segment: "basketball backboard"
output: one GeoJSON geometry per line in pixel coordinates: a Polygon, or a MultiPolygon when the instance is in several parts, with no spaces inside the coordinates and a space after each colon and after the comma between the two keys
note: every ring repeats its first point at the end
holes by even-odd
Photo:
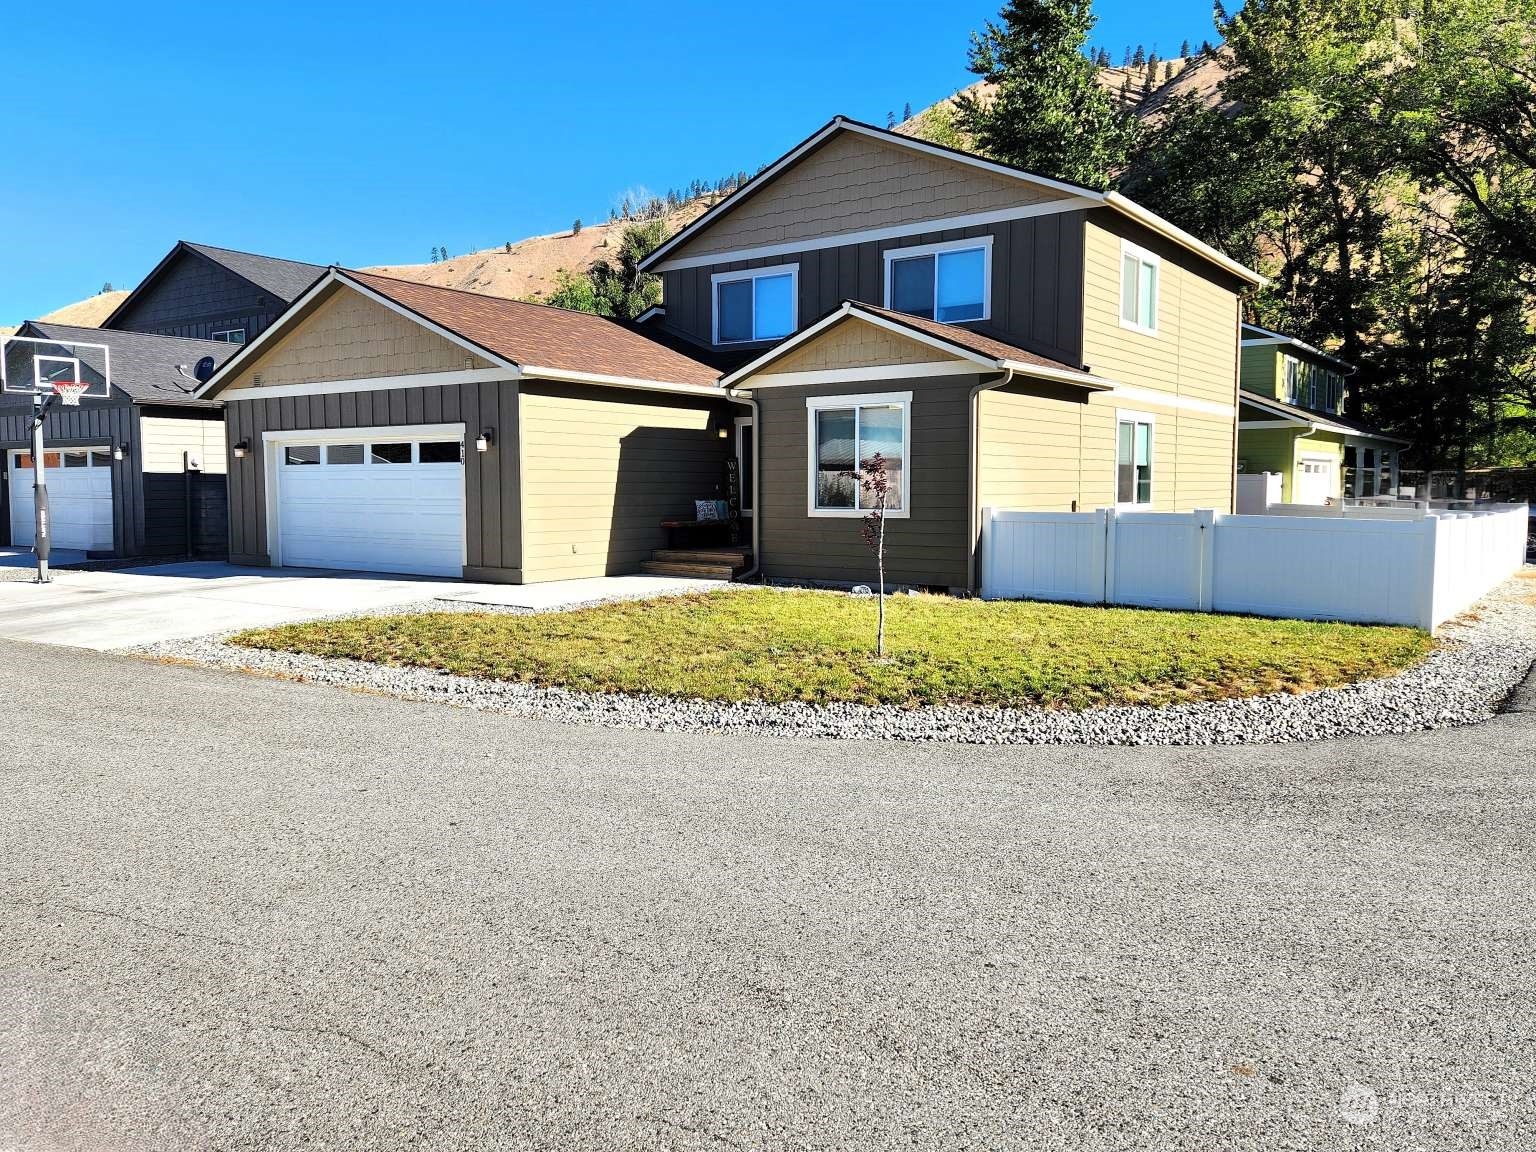
{"type": "Polygon", "coordinates": [[[77,382],[85,386],[80,395],[90,398],[106,398],[110,396],[111,352],[107,344],[64,340],[47,337],[3,336],[0,340],[0,389],[7,393],[52,394],[58,384],[77,382]]]}

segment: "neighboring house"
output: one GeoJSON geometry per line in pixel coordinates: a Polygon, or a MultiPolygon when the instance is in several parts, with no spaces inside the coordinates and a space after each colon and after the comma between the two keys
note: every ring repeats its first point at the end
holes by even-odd
{"type": "Polygon", "coordinates": [[[320,266],[180,241],[102,324],[103,328],[243,344],[257,337],[326,271],[320,266]]]}
{"type": "MultiPolygon", "coordinates": [[[[83,399],[79,408],[53,403],[44,419],[45,459],[54,546],[114,557],[158,557],[197,554],[222,555],[226,522],[222,477],[227,459],[218,405],[194,397],[196,364],[206,357],[220,365],[237,350],[229,344],[31,321],[21,326],[19,336],[109,346],[112,388],[108,397],[83,399]]],[[[5,455],[3,529],[8,543],[29,547],[34,541],[31,442],[32,400],[23,394],[0,395],[0,447],[5,455]]],[[[50,345],[6,344],[7,375],[18,380],[33,376],[33,357],[50,345]]],[[[61,346],[53,350],[58,357],[78,359],[81,378],[100,384],[104,367],[100,351],[61,346]]]]}
{"type": "Polygon", "coordinates": [[[869,561],[853,521],[862,514],[846,472],[875,449],[899,461],[901,506],[888,527],[888,572],[896,582],[974,590],[981,508],[1065,511],[1111,506],[1162,511],[1233,507],[1240,294],[1262,278],[1117,194],[1095,192],[838,117],[647,257],[641,267],[663,276],[663,303],[644,328],[696,346],[702,359],[731,355],[740,366],[723,381],[757,401],[759,425],[741,425],[742,459],[761,458],[754,504],[762,569],[771,577],[843,582],[868,579],[869,561]]]}
{"type": "Polygon", "coordinates": [[[224,402],[230,450],[231,554],[236,562],[405,571],[517,583],[633,571],[668,543],[662,521],[694,518],[694,502],[726,495],[733,460],[760,570],[772,577],[833,583],[867,581],[872,565],[859,536],[860,497],[849,473],[879,450],[897,479],[886,570],[894,583],[974,590],[981,507],[1052,510],[1233,508],[1240,293],[1260,277],[1121,197],[1080,188],[838,118],[658,249],[644,264],[664,277],[664,303],[631,328],[602,318],[333,268],[210,380],[200,395],[224,402]]]}
{"type": "Polygon", "coordinates": [[[1401,452],[1410,442],[1375,431],[1344,415],[1353,366],[1295,338],[1245,323],[1242,334],[1238,467],[1243,474],[1278,473],[1282,476],[1282,502],[1317,506],[1345,497],[1372,497],[1396,493],[1401,452]]]}
{"type": "Polygon", "coordinates": [[[718,388],[717,371],[603,317],[333,268],[272,327],[223,366],[201,394],[223,403],[230,454],[231,560],[240,563],[404,572],[514,583],[635,571],[665,540],[661,520],[692,512],[693,500],[723,496],[730,432],[741,409],[718,388]]]}

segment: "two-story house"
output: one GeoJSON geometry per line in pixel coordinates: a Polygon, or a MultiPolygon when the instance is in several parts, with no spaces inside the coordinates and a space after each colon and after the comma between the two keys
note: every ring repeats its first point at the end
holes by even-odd
{"type": "Polygon", "coordinates": [[[700,347],[702,357],[733,353],[744,363],[723,381],[756,401],[757,424],[742,424],[743,459],[760,460],[760,483],[750,491],[764,570],[770,577],[866,580],[869,560],[850,520],[863,516],[863,498],[847,475],[876,450],[896,464],[898,506],[888,527],[890,570],[897,581],[973,590],[981,508],[1071,511],[1106,507],[1164,511],[1232,507],[1240,293],[1260,277],[1116,193],[1099,193],[839,117],[650,255],[642,266],[664,278],[663,306],[647,323],[700,347]]]}
{"type": "Polygon", "coordinates": [[[643,267],[663,276],[664,303],[634,328],[587,315],[332,269],[267,330],[236,354],[199,393],[224,403],[229,442],[232,555],[246,562],[427,572],[515,583],[633,571],[668,543],[663,521],[699,519],[696,503],[729,493],[728,462],[735,460],[752,570],[791,580],[866,582],[871,566],[858,529],[866,502],[851,474],[879,451],[894,481],[887,570],[895,583],[974,590],[981,508],[1230,510],[1233,503],[1240,293],[1260,277],[1115,193],[1097,193],[839,117],[648,256],[643,267]]]}
{"type": "Polygon", "coordinates": [[[1279,473],[1282,502],[1318,506],[1346,497],[1375,497],[1397,493],[1401,452],[1410,442],[1370,429],[1345,415],[1353,366],[1291,336],[1244,323],[1242,334],[1238,467],[1243,474],[1279,473]]]}

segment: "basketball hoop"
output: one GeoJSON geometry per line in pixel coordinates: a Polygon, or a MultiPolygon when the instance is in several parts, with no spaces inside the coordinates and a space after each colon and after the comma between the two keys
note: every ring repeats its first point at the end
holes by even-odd
{"type": "Polygon", "coordinates": [[[52,389],[64,406],[79,406],[83,395],[90,387],[89,383],[81,381],[60,380],[52,382],[52,389]]]}

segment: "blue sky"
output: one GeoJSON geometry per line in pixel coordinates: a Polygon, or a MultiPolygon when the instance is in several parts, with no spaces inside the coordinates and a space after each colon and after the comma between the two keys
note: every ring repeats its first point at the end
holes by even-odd
{"type": "MultiPolygon", "coordinates": [[[[178,238],[344,266],[426,261],[437,244],[457,253],[604,218],[628,189],[659,191],[766,163],[839,112],[880,124],[908,101],[917,109],[966,84],[967,33],[995,14],[1001,0],[669,4],[661,17],[634,6],[577,2],[272,3],[214,10],[204,3],[82,1],[29,7],[26,52],[6,51],[6,136],[0,158],[0,323],[14,323],[92,294],[106,282],[130,288],[178,238]]],[[[1168,57],[1182,41],[1213,36],[1209,0],[1099,0],[1096,36],[1118,62],[1125,46],[1141,42],[1168,57]]]]}

